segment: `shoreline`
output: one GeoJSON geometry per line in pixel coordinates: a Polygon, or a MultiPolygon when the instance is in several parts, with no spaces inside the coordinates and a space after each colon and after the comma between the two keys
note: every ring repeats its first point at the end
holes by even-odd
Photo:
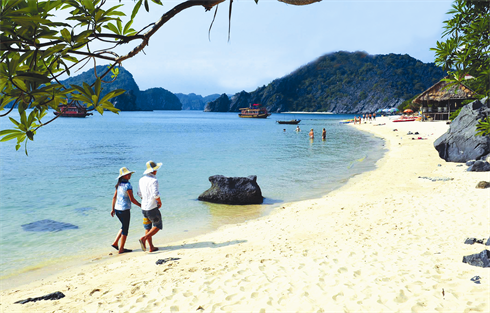
{"type": "Polygon", "coordinates": [[[449,126],[438,122],[413,122],[392,124],[388,119],[378,118],[374,124],[350,125],[385,139],[387,151],[374,170],[353,177],[339,188],[320,198],[283,204],[267,216],[235,225],[226,225],[213,232],[165,246],[158,253],[147,254],[139,252],[114,257],[81,267],[72,268],[60,274],[9,290],[2,291],[0,307],[5,311],[58,311],[62,312],[85,311],[195,311],[200,307],[207,311],[260,311],[317,311],[321,309],[335,311],[458,310],[471,309],[485,311],[489,309],[489,270],[470,266],[461,262],[463,255],[478,253],[486,247],[479,245],[463,245],[467,237],[486,238],[489,234],[489,208],[481,205],[481,199],[489,198],[490,190],[474,189],[479,180],[489,180],[489,173],[465,172],[466,167],[440,160],[432,144],[449,126]],[[41,296],[56,291],[62,291],[67,297],[54,301],[42,301],[21,305],[12,303],[25,298],[41,296]],[[419,177],[450,177],[454,180],[433,182],[419,177]],[[413,140],[405,133],[418,131],[425,140],[413,140]],[[157,259],[180,258],[161,265],[155,265],[157,259]],[[481,277],[482,284],[476,284],[469,279],[477,275],[481,277]],[[387,125],[375,127],[379,122],[387,125]]]}

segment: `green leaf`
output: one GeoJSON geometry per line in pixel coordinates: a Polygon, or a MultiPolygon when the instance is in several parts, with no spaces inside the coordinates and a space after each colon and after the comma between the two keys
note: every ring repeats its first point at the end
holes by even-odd
{"type": "Polygon", "coordinates": [[[137,14],[141,6],[142,2],[142,0],[139,0],[135,5],[132,12],[131,17],[131,19],[132,21],[137,14]]]}
{"type": "Polygon", "coordinates": [[[148,13],[149,11],[149,5],[148,0],[144,0],[144,3],[145,9],[148,13]]]}
{"type": "Polygon", "coordinates": [[[98,76],[95,83],[95,95],[99,96],[101,91],[101,80],[98,76]]]}
{"type": "Polygon", "coordinates": [[[60,31],[62,32],[60,32],[63,38],[66,42],[71,42],[71,35],[69,31],[65,28],[60,31]]]}
{"type": "Polygon", "coordinates": [[[19,122],[14,119],[10,117],[9,118],[13,124],[14,123],[17,127],[21,124],[19,122]]]}
{"type": "Polygon", "coordinates": [[[103,107],[99,106],[97,107],[96,108],[96,109],[102,116],[104,111],[103,107]]]}
{"type": "Polygon", "coordinates": [[[3,142],[8,141],[14,139],[18,139],[24,135],[24,133],[20,131],[15,132],[17,133],[12,133],[8,135],[7,135],[0,139],[0,142],[3,142]]]}

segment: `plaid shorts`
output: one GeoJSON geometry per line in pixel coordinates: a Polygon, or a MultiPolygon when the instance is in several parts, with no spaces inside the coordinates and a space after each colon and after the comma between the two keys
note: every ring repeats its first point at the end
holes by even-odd
{"type": "Polygon", "coordinates": [[[144,217],[143,220],[143,225],[146,230],[149,230],[153,227],[151,226],[159,228],[161,231],[163,228],[163,226],[161,214],[159,209],[157,208],[151,210],[145,211],[147,210],[142,210],[142,213],[144,217]]]}

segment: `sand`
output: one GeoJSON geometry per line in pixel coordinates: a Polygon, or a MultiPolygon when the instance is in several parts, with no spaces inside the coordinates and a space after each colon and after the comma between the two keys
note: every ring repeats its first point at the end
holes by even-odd
{"type": "MultiPolygon", "coordinates": [[[[268,216],[236,225],[225,226],[214,232],[181,242],[160,246],[160,251],[151,254],[136,250],[129,254],[111,256],[106,260],[68,270],[47,278],[1,292],[0,311],[5,312],[275,312],[447,312],[490,311],[490,269],[471,266],[462,262],[463,256],[478,253],[490,246],[464,244],[466,238],[487,239],[490,235],[490,189],[476,189],[477,182],[484,180],[490,181],[490,173],[466,172],[466,165],[446,162],[438,157],[432,142],[449,128],[444,122],[417,122],[393,123],[386,118],[378,118],[374,123],[353,126],[385,139],[388,151],[373,170],[350,179],[347,184],[321,198],[283,205],[268,216]],[[55,291],[62,291],[67,296],[60,300],[20,304],[13,303],[25,298],[42,296],[55,291]],[[155,261],[166,258],[175,259],[158,266],[155,261]],[[421,133],[415,136],[407,135],[408,131],[421,133]],[[427,140],[411,140],[420,136],[427,140]]],[[[137,237],[132,237],[127,244],[136,246],[137,237]]],[[[154,238],[158,244],[158,236],[166,236],[163,231],[154,238]]]]}

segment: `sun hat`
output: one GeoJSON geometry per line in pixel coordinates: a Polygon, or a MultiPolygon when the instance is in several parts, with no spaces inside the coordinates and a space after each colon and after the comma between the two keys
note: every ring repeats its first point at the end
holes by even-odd
{"type": "Polygon", "coordinates": [[[150,160],[146,164],[147,169],[145,170],[144,174],[147,174],[157,170],[161,167],[163,163],[158,163],[158,164],[150,160]]]}
{"type": "Polygon", "coordinates": [[[126,167],[122,167],[121,169],[120,167],[119,173],[120,175],[115,179],[118,179],[126,175],[131,174],[136,172],[132,171],[129,171],[126,167]]]}

